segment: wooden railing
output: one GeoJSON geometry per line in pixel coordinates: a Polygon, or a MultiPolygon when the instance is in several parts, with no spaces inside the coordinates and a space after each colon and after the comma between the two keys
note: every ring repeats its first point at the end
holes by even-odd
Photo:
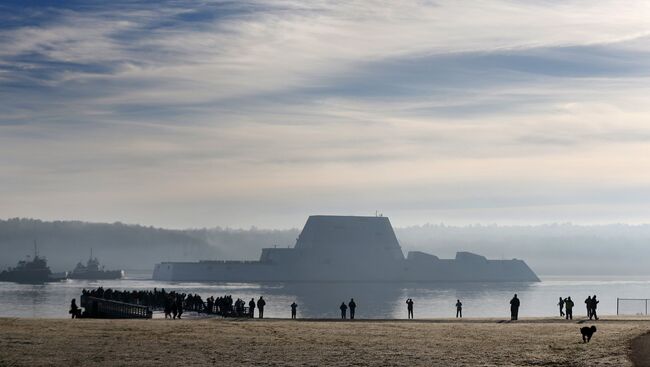
{"type": "Polygon", "coordinates": [[[203,307],[203,312],[211,314],[218,315],[225,317],[233,317],[248,318],[250,317],[249,310],[250,310],[248,306],[244,306],[242,311],[238,312],[234,309],[224,312],[219,311],[217,305],[213,305],[212,309],[210,310],[208,309],[207,304],[203,307]]]}
{"type": "Polygon", "coordinates": [[[152,312],[149,307],[133,304],[99,298],[83,295],[85,296],[81,296],[81,307],[85,308],[83,315],[84,317],[97,318],[139,318],[148,319],[152,318],[152,312]]]}

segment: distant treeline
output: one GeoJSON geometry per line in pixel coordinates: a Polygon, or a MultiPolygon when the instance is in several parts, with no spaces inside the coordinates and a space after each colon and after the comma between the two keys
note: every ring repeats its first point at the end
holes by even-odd
{"type": "MultiPolygon", "coordinates": [[[[46,222],[32,219],[0,220],[0,268],[11,266],[32,252],[32,243],[36,239],[41,254],[47,257],[54,271],[71,270],[78,261],[86,261],[92,249],[106,267],[128,269],[152,269],[155,263],[162,261],[194,261],[202,259],[258,259],[262,248],[294,246],[300,229],[272,230],[253,228],[248,229],[212,228],[180,230],[170,230],[136,225],[92,223],[73,221],[46,222]]],[[[471,251],[495,259],[521,258],[525,260],[539,275],[650,275],[647,260],[650,256],[650,225],[633,225],[617,224],[592,226],[564,224],[525,226],[474,225],[470,226],[448,226],[443,223],[394,229],[405,253],[414,250],[429,252],[442,258],[453,258],[456,251],[471,251]]]]}
{"type": "Polygon", "coordinates": [[[39,253],[47,258],[52,271],[72,270],[78,261],[85,262],[90,255],[91,247],[94,253],[107,268],[132,269],[152,269],[155,263],[168,260],[188,261],[203,258],[219,258],[219,250],[205,241],[181,231],[161,229],[136,225],[93,223],[74,221],[60,221],[48,222],[30,219],[12,219],[0,221],[0,268],[15,265],[18,260],[33,253],[33,240],[37,241],[39,253]]]}

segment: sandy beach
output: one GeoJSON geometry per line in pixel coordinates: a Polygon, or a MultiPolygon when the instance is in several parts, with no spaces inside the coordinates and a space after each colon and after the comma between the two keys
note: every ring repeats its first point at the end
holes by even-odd
{"type": "MultiPolygon", "coordinates": [[[[176,320],[78,320],[56,319],[6,319],[0,319],[0,366],[103,366],[126,365],[150,366],[171,365],[199,365],[322,366],[326,365],[349,366],[389,365],[394,366],[561,366],[632,366],[632,344],[636,349],[647,350],[647,338],[636,338],[650,331],[650,320],[612,318],[580,324],[578,320],[571,322],[553,319],[528,319],[515,322],[494,319],[436,320],[391,320],[381,321],[359,320],[343,322],[332,320],[234,320],[212,319],[176,320]],[[579,334],[579,327],[596,324],[599,329],[590,343],[584,345],[579,334]]],[[[637,350],[637,366],[643,365],[644,354],[637,350]]]]}

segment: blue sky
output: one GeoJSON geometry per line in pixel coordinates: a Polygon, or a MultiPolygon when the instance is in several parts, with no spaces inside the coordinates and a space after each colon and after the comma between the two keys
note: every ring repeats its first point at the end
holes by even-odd
{"type": "Polygon", "coordinates": [[[173,227],[229,226],[300,227],[308,214],[374,214],[377,209],[398,225],[426,223],[650,222],[650,82],[650,4],[642,1],[492,1],[245,1],[161,2],[4,1],[0,7],[0,217],[27,217],[139,223],[173,227]]]}

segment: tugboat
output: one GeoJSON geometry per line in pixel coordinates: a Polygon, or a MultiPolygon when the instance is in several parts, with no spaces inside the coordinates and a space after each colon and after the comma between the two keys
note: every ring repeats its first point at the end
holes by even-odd
{"type": "Polygon", "coordinates": [[[16,267],[0,272],[0,281],[4,281],[20,283],[28,283],[35,284],[49,282],[57,279],[52,278],[52,273],[50,269],[47,265],[47,261],[45,258],[38,255],[36,241],[34,241],[34,256],[32,260],[24,260],[19,261],[16,267]]]}
{"type": "Polygon", "coordinates": [[[121,279],[124,275],[124,270],[104,270],[103,266],[100,269],[100,264],[97,258],[92,256],[92,248],[90,257],[85,266],[80,262],[78,263],[73,271],[69,273],[68,277],[71,279],[96,280],[121,279]]]}

